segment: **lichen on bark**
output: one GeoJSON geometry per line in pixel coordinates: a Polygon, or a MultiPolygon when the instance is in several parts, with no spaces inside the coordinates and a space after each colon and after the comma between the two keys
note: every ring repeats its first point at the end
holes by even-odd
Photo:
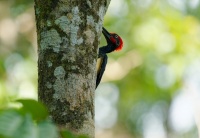
{"type": "Polygon", "coordinates": [[[94,138],[94,97],[96,74],[95,70],[98,47],[100,38],[104,15],[109,3],[107,0],[96,0],[98,1],[88,0],[83,1],[77,0],[72,1],[70,0],[35,0],[35,11],[37,28],[38,44],[38,96],[39,100],[46,104],[48,108],[53,121],[63,128],[63,127],[71,130],[79,134],[86,134],[94,138]]]}

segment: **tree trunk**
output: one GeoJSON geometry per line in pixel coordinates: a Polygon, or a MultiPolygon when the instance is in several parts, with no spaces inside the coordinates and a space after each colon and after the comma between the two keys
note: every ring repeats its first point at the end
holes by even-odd
{"type": "Polygon", "coordinates": [[[53,121],[61,127],[66,128],[78,134],[86,134],[94,138],[94,96],[96,77],[95,69],[99,42],[102,30],[103,18],[107,9],[110,0],[35,0],[35,11],[37,28],[38,44],[38,98],[47,106],[53,121]]]}

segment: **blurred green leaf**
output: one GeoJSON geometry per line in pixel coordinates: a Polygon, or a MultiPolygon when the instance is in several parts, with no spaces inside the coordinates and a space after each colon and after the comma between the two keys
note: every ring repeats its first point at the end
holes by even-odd
{"type": "Polygon", "coordinates": [[[70,131],[64,130],[65,131],[61,131],[60,133],[62,137],[63,138],[89,138],[87,136],[81,135],[77,136],[71,133],[70,131]]]}
{"type": "Polygon", "coordinates": [[[10,11],[11,9],[11,13],[15,16],[17,16],[22,13],[26,10],[32,6],[33,6],[33,0],[13,0],[15,1],[12,0],[11,4],[12,3],[11,7],[10,11]]]}
{"type": "Polygon", "coordinates": [[[20,109],[21,113],[26,114],[26,113],[30,113],[32,116],[34,120],[42,120],[47,118],[48,116],[48,112],[45,106],[41,103],[31,99],[21,99],[16,101],[22,103],[23,107],[20,109]]]}
{"type": "Polygon", "coordinates": [[[60,133],[62,137],[63,138],[76,138],[71,132],[67,131],[61,131],[60,133]]]}
{"type": "Polygon", "coordinates": [[[56,127],[53,123],[48,120],[44,120],[40,122],[39,121],[37,125],[35,122],[32,118],[32,117],[29,113],[24,115],[20,114],[20,112],[16,109],[17,110],[11,109],[13,110],[8,109],[10,110],[1,110],[0,115],[0,138],[58,138],[58,131],[56,127]]]}
{"type": "Polygon", "coordinates": [[[43,122],[39,122],[38,125],[38,138],[57,138],[58,137],[58,133],[57,129],[55,125],[49,121],[41,121],[43,122]]]}
{"type": "Polygon", "coordinates": [[[30,115],[31,114],[26,114],[25,118],[24,116],[23,122],[19,125],[21,126],[16,127],[16,129],[15,134],[10,137],[17,138],[38,138],[37,133],[37,127],[34,123],[30,115]]]}
{"type": "Polygon", "coordinates": [[[20,115],[20,114],[13,110],[4,110],[6,111],[1,111],[0,116],[0,135],[7,137],[12,137],[16,132],[21,125],[23,121],[23,117],[21,116],[20,115]]]}

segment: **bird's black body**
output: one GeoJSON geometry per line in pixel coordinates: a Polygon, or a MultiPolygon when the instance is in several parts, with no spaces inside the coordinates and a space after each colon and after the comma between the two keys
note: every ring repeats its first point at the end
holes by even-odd
{"type": "Polygon", "coordinates": [[[97,71],[96,88],[97,88],[100,82],[106,67],[107,62],[107,58],[108,58],[106,54],[109,53],[113,52],[114,50],[121,49],[123,44],[122,40],[118,35],[113,33],[114,34],[109,33],[103,26],[103,28],[102,32],[107,42],[107,45],[99,48],[98,59],[100,59],[100,63],[98,64],[101,64],[97,67],[97,71]]]}
{"type": "Polygon", "coordinates": [[[98,70],[97,71],[96,85],[96,89],[97,88],[101,80],[106,67],[107,61],[108,58],[106,54],[103,55],[102,54],[100,58],[99,56],[100,60],[100,64],[99,62],[100,65],[98,70]]]}

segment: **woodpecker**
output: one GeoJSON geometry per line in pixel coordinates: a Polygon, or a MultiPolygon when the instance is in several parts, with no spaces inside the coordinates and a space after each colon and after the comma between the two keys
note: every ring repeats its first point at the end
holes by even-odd
{"type": "Polygon", "coordinates": [[[106,67],[108,56],[107,58],[107,53],[110,53],[114,51],[117,51],[121,50],[123,46],[123,42],[121,37],[115,33],[109,33],[103,26],[102,32],[107,42],[107,45],[99,48],[97,64],[96,70],[97,72],[96,84],[96,88],[97,88],[100,82],[106,67]]]}

